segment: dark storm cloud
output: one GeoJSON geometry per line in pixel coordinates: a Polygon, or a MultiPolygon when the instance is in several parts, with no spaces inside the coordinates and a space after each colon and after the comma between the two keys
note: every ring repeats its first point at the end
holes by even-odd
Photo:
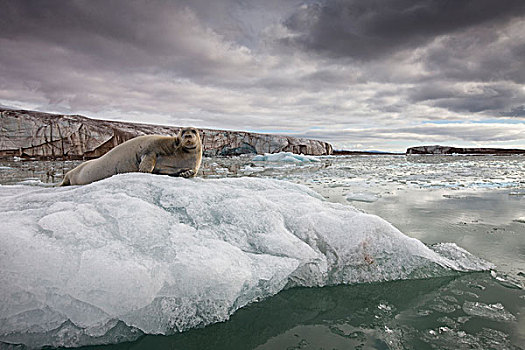
{"type": "MultiPolygon", "coordinates": [[[[281,40],[287,45],[316,53],[321,57],[360,67],[361,80],[414,85],[412,89],[399,88],[397,95],[409,103],[417,103],[459,113],[492,113],[497,117],[524,103],[525,95],[522,86],[525,82],[525,38],[523,34],[525,7],[525,0],[460,0],[454,1],[432,0],[393,0],[389,1],[327,0],[303,6],[284,23],[291,32],[281,40]]],[[[368,101],[380,111],[396,111],[404,107],[398,103],[394,105],[387,103],[385,99],[375,96],[368,101]]],[[[339,79],[339,84],[345,82],[336,74],[332,74],[332,78],[339,79]]]]}
{"type": "Polygon", "coordinates": [[[521,0],[457,0],[453,1],[439,0],[369,0],[365,1],[353,0],[330,0],[312,4],[304,7],[288,19],[285,24],[295,34],[286,40],[289,43],[334,57],[351,57],[359,59],[371,59],[404,49],[417,47],[433,39],[437,36],[456,32],[462,29],[481,24],[485,25],[502,22],[525,14],[525,2],[521,0]]]}

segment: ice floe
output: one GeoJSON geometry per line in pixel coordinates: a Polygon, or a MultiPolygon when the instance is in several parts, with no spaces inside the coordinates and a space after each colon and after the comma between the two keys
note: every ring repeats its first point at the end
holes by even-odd
{"type": "Polygon", "coordinates": [[[515,321],[516,317],[505,309],[501,303],[491,304],[487,304],[480,302],[466,301],[463,306],[463,310],[466,314],[479,317],[486,318],[497,321],[515,321]]]}
{"type": "Polygon", "coordinates": [[[351,201],[370,202],[374,202],[378,200],[380,196],[379,194],[368,192],[349,192],[345,194],[345,196],[347,201],[351,201]]]}
{"type": "Polygon", "coordinates": [[[252,158],[252,161],[258,161],[279,162],[290,162],[294,163],[307,162],[320,162],[319,158],[312,156],[300,155],[289,152],[282,152],[278,153],[270,154],[272,153],[267,153],[263,155],[258,155],[252,158]]]}
{"type": "Polygon", "coordinates": [[[235,311],[249,303],[269,297],[286,288],[297,286],[319,286],[440,276],[461,271],[489,270],[493,266],[453,244],[443,244],[429,248],[416,239],[408,237],[381,218],[358,211],[347,205],[328,202],[307,187],[283,181],[259,178],[185,179],[145,174],[123,174],[88,185],[59,188],[40,188],[33,186],[0,186],[0,340],[32,346],[74,346],[117,342],[134,339],[142,333],[167,334],[226,320],[235,311]]]}

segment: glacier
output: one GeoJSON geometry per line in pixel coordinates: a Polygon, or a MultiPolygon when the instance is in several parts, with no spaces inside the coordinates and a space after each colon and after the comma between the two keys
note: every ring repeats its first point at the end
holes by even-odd
{"type": "Polygon", "coordinates": [[[383,219],[357,210],[348,205],[329,202],[308,187],[280,180],[257,178],[187,179],[147,174],[120,174],[88,185],[55,188],[20,185],[0,186],[0,342],[21,343],[31,347],[93,345],[133,340],[144,334],[170,334],[226,320],[241,307],[274,295],[284,289],[299,286],[309,287],[443,276],[463,271],[483,271],[494,266],[449,242],[430,247],[405,235],[383,219]]]}

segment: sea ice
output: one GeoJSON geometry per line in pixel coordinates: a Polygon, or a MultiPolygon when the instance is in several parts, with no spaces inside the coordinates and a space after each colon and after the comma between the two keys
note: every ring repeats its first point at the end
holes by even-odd
{"type": "Polygon", "coordinates": [[[119,175],[87,185],[58,188],[40,188],[33,186],[0,186],[0,340],[32,346],[74,346],[115,342],[134,339],[142,333],[167,334],[226,320],[235,311],[249,303],[274,295],[285,288],[296,286],[318,286],[438,276],[456,271],[484,270],[493,267],[453,244],[442,244],[433,250],[416,239],[407,237],[381,218],[360,212],[347,205],[328,202],[307,187],[283,181],[262,178],[186,179],[135,173],[119,175]]]}
{"type": "Polygon", "coordinates": [[[487,304],[479,302],[466,301],[463,306],[463,311],[467,314],[472,316],[476,316],[486,318],[497,321],[502,321],[506,322],[511,321],[515,321],[516,317],[505,309],[501,303],[491,304],[487,304]]]}
{"type": "Polygon", "coordinates": [[[347,201],[353,201],[370,202],[374,202],[378,200],[379,195],[369,192],[349,192],[345,194],[345,196],[347,201]]]}
{"type": "Polygon", "coordinates": [[[247,165],[239,170],[239,171],[245,175],[251,175],[251,174],[263,172],[266,169],[263,167],[255,167],[248,165],[247,165]]]}
{"type": "Polygon", "coordinates": [[[308,162],[321,162],[318,158],[311,156],[300,155],[289,152],[281,152],[273,154],[267,153],[263,155],[258,155],[252,158],[252,161],[258,161],[279,162],[291,162],[295,163],[308,162]]]}

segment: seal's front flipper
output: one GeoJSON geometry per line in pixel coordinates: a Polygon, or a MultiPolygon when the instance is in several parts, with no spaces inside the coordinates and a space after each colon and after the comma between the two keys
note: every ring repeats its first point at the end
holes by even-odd
{"type": "Polygon", "coordinates": [[[195,171],[193,169],[189,169],[189,170],[184,171],[179,174],[180,178],[181,177],[187,178],[192,177],[196,175],[195,171]]]}
{"type": "Polygon", "coordinates": [[[142,157],[141,161],[139,165],[139,172],[152,173],[155,167],[156,161],[156,154],[154,153],[148,153],[142,157]]]}

